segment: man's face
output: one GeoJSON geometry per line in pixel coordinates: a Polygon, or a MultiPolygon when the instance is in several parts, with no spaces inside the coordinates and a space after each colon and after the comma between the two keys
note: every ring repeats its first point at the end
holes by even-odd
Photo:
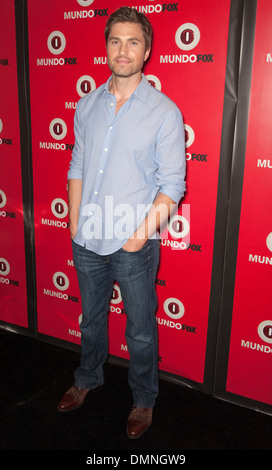
{"type": "Polygon", "coordinates": [[[117,23],[112,26],[109,36],[107,47],[108,65],[113,74],[119,77],[129,77],[141,71],[145,60],[149,57],[150,50],[145,51],[145,41],[141,25],[127,22],[125,23],[117,23]]]}

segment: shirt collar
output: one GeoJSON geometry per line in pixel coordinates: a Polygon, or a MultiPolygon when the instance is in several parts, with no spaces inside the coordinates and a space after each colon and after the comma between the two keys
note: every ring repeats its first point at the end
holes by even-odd
{"type": "Polygon", "coordinates": [[[142,75],[142,79],[140,83],[136,89],[133,94],[139,99],[145,103],[147,102],[148,92],[149,94],[149,89],[151,85],[143,73],[142,75]]]}
{"type": "MultiPolygon", "coordinates": [[[[132,95],[133,97],[133,95],[145,103],[147,102],[147,100],[150,84],[144,74],[142,74],[142,79],[140,83],[132,95]]],[[[104,83],[101,87],[101,95],[105,92],[110,93],[109,90],[109,84],[111,80],[110,76],[106,83],[104,83]]]]}

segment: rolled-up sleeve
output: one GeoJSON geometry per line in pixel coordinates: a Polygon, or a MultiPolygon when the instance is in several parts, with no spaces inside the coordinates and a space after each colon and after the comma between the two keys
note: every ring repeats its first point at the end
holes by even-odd
{"type": "Polygon", "coordinates": [[[186,170],[185,147],[185,133],[182,115],[177,107],[166,115],[157,136],[156,147],[156,162],[158,167],[156,175],[159,191],[172,199],[177,205],[185,193],[186,185],[185,180],[186,170]]]}
{"type": "Polygon", "coordinates": [[[77,107],[74,118],[74,127],[75,143],[72,154],[72,158],[70,164],[68,174],[68,179],[82,179],[83,162],[84,146],[84,142],[82,136],[82,129],[80,123],[80,102],[79,100],[77,107]]]}

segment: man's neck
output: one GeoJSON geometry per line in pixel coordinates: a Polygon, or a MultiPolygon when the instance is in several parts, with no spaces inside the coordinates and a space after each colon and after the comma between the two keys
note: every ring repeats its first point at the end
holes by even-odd
{"type": "Polygon", "coordinates": [[[139,73],[129,77],[119,77],[113,74],[112,73],[112,78],[110,82],[109,89],[111,93],[115,95],[117,101],[126,101],[133,93],[136,89],[140,83],[142,79],[142,75],[143,74],[139,73]]]}

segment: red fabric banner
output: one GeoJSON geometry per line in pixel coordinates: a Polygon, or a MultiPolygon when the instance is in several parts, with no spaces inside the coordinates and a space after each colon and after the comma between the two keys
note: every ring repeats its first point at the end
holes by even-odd
{"type": "Polygon", "coordinates": [[[272,404],[272,397],[271,393],[272,385],[271,360],[272,346],[272,302],[271,297],[272,261],[272,223],[271,200],[272,195],[271,176],[272,161],[271,156],[272,137],[271,133],[272,119],[271,115],[272,97],[271,83],[272,69],[272,35],[271,31],[272,13],[270,0],[261,0],[257,6],[257,11],[251,95],[244,177],[236,276],[227,382],[227,391],[261,402],[272,404]]]}
{"type": "Polygon", "coordinates": [[[17,74],[15,15],[14,2],[2,2],[0,9],[0,64],[1,76],[0,99],[1,106],[0,115],[0,301],[1,307],[0,320],[9,323],[25,327],[28,325],[25,263],[24,229],[23,218],[21,159],[19,117],[17,74]]]}

